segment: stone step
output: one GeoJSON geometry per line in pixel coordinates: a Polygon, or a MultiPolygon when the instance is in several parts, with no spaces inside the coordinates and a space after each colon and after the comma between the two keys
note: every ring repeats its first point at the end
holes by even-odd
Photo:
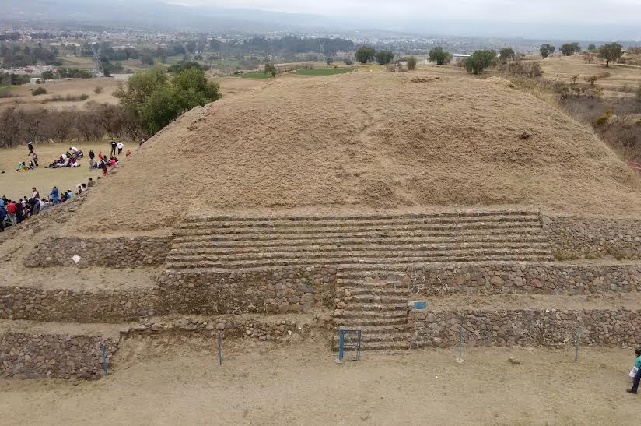
{"type": "Polygon", "coordinates": [[[394,245],[401,244],[427,244],[493,242],[518,242],[547,243],[550,239],[540,230],[534,230],[528,233],[509,231],[488,232],[484,230],[480,232],[467,232],[427,233],[407,231],[397,231],[386,233],[373,234],[369,232],[362,232],[349,234],[339,233],[328,235],[321,235],[312,234],[302,237],[298,236],[288,239],[278,236],[256,240],[232,240],[216,235],[208,235],[187,239],[180,237],[174,238],[173,247],[190,248],[247,249],[259,250],[264,247],[282,246],[284,243],[288,246],[352,246],[390,244],[394,245]]]}
{"type": "Polygon", "coordinates": [[[348,318],[337,316],[332,320],[337,327],[346,327],[350,328],[367,327],[394,326],[407,326],[407,314],[403,316],[387,317],[382,316],[377,313],[376,315],[368,316],[363,316],[348,318]]]}
{"type": "MultiPolygon", "coordinates": [[[[372,334],[362,332],[361,337],[361,343],[388,342],[404,342],[409,345],[409,339],[411,338],[411,334],[408,332],[377,333],[372,334]]],[[[354,334],[349,334],[345,336],[346,342],[351,343],[356,341],[358,337],[354,334]]],[[[337,345],[339,340],[339,336],[336,333],[333,337],[334,344],[337,345]]]]}
{"type": "Polygon", "coordinates": [[[403,333],[407,333],[409,329],[409,324],[400,324],[398,325],[388,325],[366,326],[358,326],[354,327],[342,326],[337,327],[340,329],[361,330],[363,335],[368,334],[393,334],[398,332],[403,333]]]}
{"type": "Polygon", "coordinates": [[[100,346],[103,341],[106,346],[108,360],[112,357],[117,350],[120,337],[120,330],[127,325],[63,323],[45,323],[30,321],[22,321],[0,320],[0,377],[27,378],[71,378],[96,379],[103,376],[103,363],[100,346]]]}
{"type": "Polygon", "coordinates": [[[225,261],[195,260],[187,261],[167,259],[166,265],[168,270],[191,269],[218,269],[223,270],[294,266],[300,267],[334,265],[391,264],[395,265],[404,264],[414,264],[438,262],[443,263],[470,262],[501,261],[547,262],[554,260],[549,252],[514,253],[509,251],[495,251],[483,253],[464,253],[457,255],[450,254],[427,256],[387,257],[367,258],[342,256],[329,258],[325,257],[310,259],[262,259],[239,261],[225,261]]]}
{"type": "Polygon", "coordinates": [[[400,284],[396,287],[388,286],[384,287],[380,286],[375,287],[373,286],[356,286],[352,283],[351,286],[345,285],[336,286],[345,292],[344,298],[347,302],[350,298],[354,298],[356,300],[366,300],[370,298],[381,298],[381,300],[403,300],[407,301],[410,300],[411,294],[409,286],[400,284]]]}
{"type": "Polygon", "coordinates": [[[452,224],[432,224],[394,225],[377,225],[367,226],[363,224],[355,224],[351,226],[330,227],[320,228],[310,226],[298,228],[271,228],[267,227],[245,228],[212,228],[178,229],[174,232],[175,237],[216,235],[230,239],[246,239],[250,237],[259,238],[267,235],[271,237],[278,235],[289,236],[284,238],[291,238],[295,236],[307,235],[311,234],[316,235],[339,234],[346,235],[359,232],[364,233],[381,233],[397,231],[416,232],[470,231],[475,230],[479,231],[504,230],[511,230],[524,233],[533,233],[541,230],[540,222],[509,222],[483,222],[452,224]]]}
{"type": "Polygon", "coordinates": [[[351,306],[355,303],[365,303],[392,304],[399,304],[403,303],[406,307],[409,300],[409,290],[407,294],[393,295],[377,295],[370,291],[371,292],[365,292],[354,294],[350,292],[350,296],[344,296],[343,301],[349,305],[347,306],[351,306]]]}
{"type": "Polygon", "coordinates": [[[412,241],[387,239],[368,241],[363,240],[356,244],[346,244],[342,242],[335,242],[331,244],[325,244],[318,242],[311,242],[305,245],[290,245],[287,241],[273,242],[268,245],[257,245],[239,247],[210,245],[200,246],[192,246],[184,244],[175,245],[168,255],[181,254],[219,256],[258,254],[273,252],[301,252],[328,253],[344,251],[359,252],[365,251],[398,250],[406,249],[431,251],[436,250],[449,250],[457,248],[492,248],[496,247],[523,248],[534,248],[549,249],[549,242],[542,240],[530,240],[526,238],[517,239],[512,240],[486,240],[480,239],[476,241],[446,240],[436,243],[418,239],[412,241]]]}
{"type": "Polygon", "coordinates": [[[346,312],[351,312],[355,314],[360,311],[373,312],[403,312],[407,313],[409,310],[407,303],[407,301],[400,303],[373,303],[353,302],[347,303],[347,307],[345,309],[346,312]]]}
{"type": "Polygon", "coordinates": [[[405,310],[392,310],[388,311],[382,310],[362,310],[336,309],[333,316],[336,319],[350,320],[355,319],[394,319],[401,318],[405,320],[407,319],[408,313],[407,305],[405,305],[405,310]]]}
{"type": "Polygon", "coordinates": [[[449,212],[427,213],[407,213],[403,214],[385,213],[361,215],[302,215],[241,217],[237,216],[188,216],[182,221],[182,226],[189,226],[193,224],[214,223],[222,224],[229,223],[239,224],[272,223],[283,223],[287,224],[298,223],[330,223],[337,222],[341,223],[353,221],[360,222],[375,221],[399,221],[408,220],[412,221],[463,220],[473,220],[495,218],[540,218],[539,212],[531,211],[516,211],[500,210],[494,211],[488,210],[476,212],[449,212]]]}
{"type": "Polygon", "coordinates": [[[513,244],[491,246],[485,245],[468,247],[464,246],[451,246],[429,247],[411,246],[394,248],[386,247],[352,250],[338,247],[330,251],[300,250],[284,251],[280,250],[246,253],[236,253],[218,254],[210,253],[196,254],[186,253],[181,250],[175,250],[166,256],[168,261],[199,261],[203,260],[222,261],[258,260],[271,259],[308,259],[325,258],[334,256],[383,258],[406,257],[416,256],[420,254],[428,256],[490,254],[520,254],[551,255],[548,246],[533,246],[513,244]]]}

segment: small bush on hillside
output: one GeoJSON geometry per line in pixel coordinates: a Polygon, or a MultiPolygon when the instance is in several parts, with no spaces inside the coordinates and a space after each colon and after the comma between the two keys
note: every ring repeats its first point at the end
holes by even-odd
{"type": "Polygon", "coordinates": [[[507,62],[500,65],[500,70],[502,73],[517,76],[535,77],[539,77],[543,75],[543,70],[538,62],[525,62],[517,60],[512,62],[507,62]]]}
{"type": "Polygon", "coordinates": [[[89,95],[85,93],[82,93],[80,96],[80,100],[84,100],[83,101],[88,99],[89,97],[89,95]]]}
{"type": "Polygon", "coordinates": [[[495,65],[496,63],[496,52],[493,50],[479,50],[481,51],[476,51],[469,57],[465,61],[465,67],[468,72],[477,75],[481,74],[485,69],[495,65]]]}
{"type": "Polygon", "coordinates": [[[347,66],[353,65],[353,61],[352,60],[348,58],[349,59],[344,59],[344,60],[345,65],[349,65],[347,66]]]}
{"type": "Polygon", "coordinates": [[[598,76],[594,75],[592,76],[590,76],[584,77],[584,80],[592,87],[594,87],[595,84],[598,79],[598,76]]]}
{"type": "Polygon", "coordinates": [[[612,111],[608,109],[606,112],[595,120],[595,124],[596,126],[600,126],[605,124],[609,121],[612,116],[612,111]]]}
{"type": "Polygon", "coordinates": [[[452,56],[449,52],[445,51],[441,46],[433,48],[429,52],[429,60],[432,62],[436,62],[437,65],[443,65],[447,63],[451,60],[452,56]]]}
{"type": "Polygon", "coordinates": [[[34,96],[38,96],[43,94],[47,94],[48,93],[46,89],[43,87],[38,87],[32,91],[32,95],[34,96]]]}
{"type": "Polygon", "coordinates": [[[96,86],[94,90],[94,93],[99,94],[103,92],[103,87],[101,86],[96,86]]]}
{"type": "Polygon", "coordinates": [[[264,65],[264,74],[271,74],[272,77],[275,77],[277,72],[274,64],[269,63],[264,65]]]}
{"type": "Polygon", "coordinates": [[[636,92],[636,97],[638,101],[641,101],[641,84],[640,84],[636,92]]]}
{"type": "Polygon", "coordinates": [[[407,59],[408,69],[409,70],[415,70],[417,65],[417,61],[416,57],[412,56],[407,59]]]}

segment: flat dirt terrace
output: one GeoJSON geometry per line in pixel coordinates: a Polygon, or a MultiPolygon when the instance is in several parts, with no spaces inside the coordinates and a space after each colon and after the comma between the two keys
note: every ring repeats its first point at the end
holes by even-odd
{"type": "Polygon", "coordinates": [[[334,362],[335,354],[309,341],[298,345],[273,348],[267,344],[250,343],[248,347],[226,349],[224,365],[220,368],[212,350],[213,342],[190,341],[174,346],[175,352],[158,349],[157,345],[130,340],[117,355],[117,371],[101,381],[72,383],[54,380],[20,381],[0,381],[0,410],[3,425],[44,424],[50,425],[99,424],[173,425],[178,424],[462,424],[638,424],[640,396],[626,394],[627,374],[633,363],[632,350],[581,348],[579,363],[574,363],[574,350],[518,349],[464,349],[464,364],[457,364],[455,350],[414,351],[397,355],[375,355],[364,353],[360,362],[345,361],[341,366],[334,362]],[[522,364],[511,364],[508,357],[517,357],[522,364]]]}

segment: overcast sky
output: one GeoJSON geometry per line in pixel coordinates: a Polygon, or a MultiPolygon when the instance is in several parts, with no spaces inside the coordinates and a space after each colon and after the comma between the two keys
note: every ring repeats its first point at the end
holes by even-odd
{"type": "Polygon", "coordinates": [[[207,5],[231,8],[248,8],[282,12],[321,14],[331,16],[347,16],[364,15],[375,18],[426,19],[463,20],[473,19],[484,20],[509,20],[513,22],[564,22],[582,24],[641,24],[641,0],[437,0],[214,0],[164,0],[169,3],[189,5],[207,5]]]}

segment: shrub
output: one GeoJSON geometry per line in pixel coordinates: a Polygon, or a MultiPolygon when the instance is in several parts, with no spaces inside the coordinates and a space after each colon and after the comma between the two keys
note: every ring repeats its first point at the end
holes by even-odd
{"type": "Polygon", "coordinates": [[[411,70],[415,70],[417,65],[417,61],[416,57],[412,56],[407,59],[408,69],[411,70]]]}
{"type": "Polygon", "coordinates": [[[449,62],[452,56],[449,52],[445,51],[442,47],[435,47],[429,51],[429,60],[436,63],[438,65],[443,65],[449,62]]]}
{"type": "Polygon", "coordinates": [[[80,96],[80,100],[84,100],[83,101],[88,99],[89,97],[89,95],[85,93],[82,93],[80,96]]]}
{"type": "Polygon", "coordinates": [[[33,90],[32,93],[33,96],[37,96],[48,93],[46,89],[44,87],[40,86],[33,90]]]}
{"type": "Polygon", "coordinates": [[[475,51],[470,57],[465,60],[465,67],[467,71],[476,75],[481,74],[483,70],[491,66],[495,65],[496,61],[496,52],[493,50],[483,50],[479,51],[475,51]]]}
{"type": "Polygon", "coordinates": [[[271,74],[272,77],[275,77],[277,72],[274,64],[269,63],[264,65],[264,74],[271,74]]]}
{"type": "Polygon", "coordinates": [[[94,90],[94,93],[99,94],[103,92],[103,87],[101,86],[96,86],[94,90]]]}
{"type": "Polygon", "coordinates": [[[603,45],[599,49],[599,57],[606,60],[606,67],[608,67],[610,62],[615,61],[622,57],[623,54],[622,45],[618,43],[611,43],[603,45]]]}
{"type": "Polygon", "coordinates": [[[170,78],[165,71],[159,68],[154,68],[150,70],[137,73],[128,80],[125,86],[119,88],[114,94],[120,101],[126,112],[138,122],[140,126],[150,133],[157,132],[183,113],[197,106],[203,106],[220,98],[219,88],[217,84],[208,81],[203,70],[195,68],[186,69],[177,73],[170,78]]]}
{"type": "Polygon", "coordinates": [[[641,83],[636,91],[636,96],[637,100],[641,101],[641,83]]]}
{"type": "Polygon", "coordinates": [[[375,49],[368,47],[363,46],[356,51],[355,56],[356,60],[363,64],[366,64],[367,62],[375,59],[376,53],[375,49]]]}
{"type": "Polygon", "coordinates": [[[344,63],[349,66],[352,65],[353,65],[353,61],[351,59],[347,58],[348,59],[344,59],[344,63]]]}
{"type": "Polygon", "coordinates": [[[609,110],[606,110],[604,114],[599,117],[595,120],[595,124],[596,126],[600,126],[606,124],[612,116],[612,111],[608,109],[609,110]]]}

